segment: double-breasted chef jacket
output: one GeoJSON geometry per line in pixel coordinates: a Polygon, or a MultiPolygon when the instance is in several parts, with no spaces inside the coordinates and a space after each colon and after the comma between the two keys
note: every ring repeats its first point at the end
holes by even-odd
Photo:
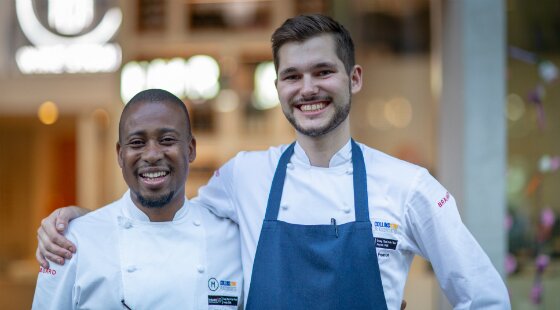
{"type": "MultiPolygon", "coordinates": [[[[508,293],[503,281],[487,256],[462,222],[453,196],[423,168],[400,160],[359,143],[366,166],[368,206],[383,288],[388,309],[400,309],[405,283],[413,257],[418,254],[431,262],[441,288],[455,309],[511,309],[508,293]]],[[[282,145],[263,151],[241,152],[215,172],[208,184],[199,190],[199,196],[191,202],[205,206],[219,216],[227,217],[238,223],[240,228],[242,261],[245,283],[244,293],[246,298],[250,287],[254,262],[272,181],[279,159],[289,145],[282,145]]],[[[293,155],[287,167],[278,216],[278,221],[306,225],[330,224],[333,220],[340,224],[355,222],[352,159],[350,139],[332,158],[328,168],[312,166],[303,149],[296,142],[293,155]]],[[[352,266],[359,271],[361,266],[352,266]]]]}
{"type": "Polygon", "coordinates": [[[237,225],[229,220],[217,217],[207,210],[191,203],[187,200],[171,222],[150,222],[148,217],[135,206],[128,191],[121,199],[71,222],[66,235],[78,247],[75,255],[62,266],[52,263],[49,269],[40,269],[32,309],[235,309],[242,308],[242,277],[239,240],[237,225]]]}

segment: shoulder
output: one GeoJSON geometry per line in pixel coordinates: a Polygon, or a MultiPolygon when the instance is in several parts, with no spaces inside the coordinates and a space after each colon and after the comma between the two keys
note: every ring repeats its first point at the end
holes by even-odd
{"type": "Polygon", "coordinates": [[[449,208],[451,213],[456,207],[455,200],[445,187],[425,168],[399,159],[362,144],[360,145],[364,155],[368,177],[373,179],[372,186],[382,187],[392,198],[398,197],[405,203],[407,207],[412,207],[420,214],[424,216],[433,216],[434,212],[441,212],[440,210],[445,205],[449,205],[443,213],[447,212],[449,208]]]}
{"type": "Polygon", "coordinates": [[[237,154],[216,171],[215,176],[219,176],[224,175],[232,178],[234,174],[237,178],[240,175],[246,176],[247,175],[251,175],[251,172],[260,173],[271,169],[275,169],[279,159],[289,145],[280,145],[271,147],[265,150],[247,151],[242,151],[237,154]]]}
{"type": "Polygon", "coordinates": [[[392,184],[395,183],[405,185],[412,185],[411,183],[415,181],[423,175],[429,174],[425,168],[392,156],[364,144],[358,143],[363,153],[367,171],[369,175],[384,179],[392,184]]]}
{"type": "Polygon", "coordinates": [[[258,164],[265,163],[270,160],[274,161],[276,162],[287,148],[289,144],[273,146],[265,150],[247,151],[242,151],[237,154],[233,159],[235,162],[243,164],[256,163],[258,164]]]}
{"type": "Polygon", "coordinates": [[[409,212],[409,207],[412,206],[419,212],[425,212],[444,197],[449,195],[436,179],[431,176],[427,169],[391,156],[380,151],[361,144],[361,146],[364,156],[368,178],[368,188],[375,193],[383,195],[389,201],[393,204],[400,205],[403,209],[404,213],[409,212]]]}
{"type": "Polygon", "coordinates": [[[67,234],[74,237],[84,235],[84,231],[91,232],[92,229],[95,229],[95,231],[102,232],[115,224],[116,217],[118,216],[120,208],[119,199],[107,205],[93,211],[70,222],[68,229],[67,234]]]}
{"type": "MultiPolygon", "coordinates": [[[[400,171],[415,173],[424,168],[409,162],[400,159],[368,146],[364,144],[359,143],[359,145],[362,150],[366,164],[372,165],[376,164],[387,166],[392,169],[397,169],[400,171]]],[[[375,167],[379,169],[383,167],[375,167]]]]}
{"type": "Polygon", "coordinates": [[[189,207],[196,217],[200,218],[202,223],[206,226],[216,230],[222,230],[227,229],[225,230],[233,229],[237,231],[237,224],[232,221],[232,220],[228,218],[222,217],[216,215],[208,209],[199,205],[198,203],[190,203],[189,207]]]}

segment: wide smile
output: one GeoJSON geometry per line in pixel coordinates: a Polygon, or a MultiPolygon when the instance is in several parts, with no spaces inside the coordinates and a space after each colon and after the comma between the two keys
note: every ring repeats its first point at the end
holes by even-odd
{"type": "Polygon", "coordinates": [[[316,104],[305,104],[300,106],[299,109],[304,112],[313,112],[318,111],[324,109],[327,105],[324,103],[320,103],[316,104]]]}
{"type": "Polygon", "coordinates": [[[311,114],[316,114],[322,112],[330,103],[331,102],[322,101],[320,102],[314,102],[299,104],[295,105],[295,108],[308,115],[311,114]]]}
{"type": "Polygon", "coordinates": [[[148,186],[149,188],[157,187],[165,182],[168,177],[170,173],[168,170],[153,170],[145,172],[140,172],[139,175],[141,182],[148,186]]]}

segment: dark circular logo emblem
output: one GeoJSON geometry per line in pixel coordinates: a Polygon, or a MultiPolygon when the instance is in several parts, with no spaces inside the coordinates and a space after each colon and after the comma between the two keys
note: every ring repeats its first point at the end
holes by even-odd
{"type": "Polygon", "coordinates": [[[215,291],[219,289],[219,282],[218,280],[214,278],[210,278],[208,282],[208,287],[211,291],[215,291]]]}

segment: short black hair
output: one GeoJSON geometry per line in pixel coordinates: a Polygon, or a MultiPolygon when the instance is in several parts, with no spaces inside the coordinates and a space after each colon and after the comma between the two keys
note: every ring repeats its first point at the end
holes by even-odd
{"type": "Polygon", "coordinates": [[[355,55],[354,44],[349,32],[345,29],[343,25],[339,23],[330,17],[318,14],[312,14],[308,15],[302,15],[287,19],[280,27],[276,29],[271,38],[274,63],[277,72],[278,71],[279,59],[278,52],[282,45],[292,42],[302,42],[313,37],[324,34],[331,34],[335,42],[335,49],[338,57],[343,63],[348,74],[350,73],[355,64],[355,55]]]}
{"type": "Polygon", "coordinates": [[[123,117],[130,108],[135,105],[139,103],[167,103],[174,104],[180,107],[184,113],[188,132],[187,131],[188,136],[192,136],[189,113],[183,101],[173,94],[165,90],[161,89],[148,89],[138,93],[131,99],[127,103],[122,111],[119,123],[119,141],[121,141],[121,134],[124,125],[123,121],[123,117]]]}

